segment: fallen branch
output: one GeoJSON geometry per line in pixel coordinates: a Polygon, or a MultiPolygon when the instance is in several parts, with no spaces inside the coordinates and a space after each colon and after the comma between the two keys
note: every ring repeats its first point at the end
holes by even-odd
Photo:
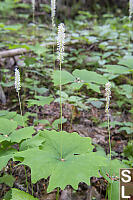
{"type": "MultiPolygon", "coordinates": [[[[24,48],[20,48],[16,49],[6,50],[0,52],[0,58],[11,57],[19,55],[22,55],[28,52],[32,52],[32,50],[28,50],[24,48]]],[[[44,46],[43,47],[56,45],[56,42],[48,42],[50,43],[45,43],[40,45],[40,46],[44,46]]],[[[77,40],[73,40],[68,43],[66,44],[72,44],[79,43],[79,41],[77,40]]]]}
{"type": "Polygon", "coordinates": [[[0,58],[11,57],[24,54],[28,52],[28,50],[23,48],[21,48],[17,49],[7,50],[0,52],[0,58]]]}
{"type": "MultiPolygon", "coordinates": [[[[22,55],[28,52],[31,52],[33,50],[28,50],[24,48],[20,48],[16,49],[6,50],[0,52],[0,58],[11,57],[19,55],[22,55]]],[[[50,43],[46,43],[39,46],[45,46],[43,47],[47,46],[50,46],[55,45],[57,44],[52,42],[50,43]]]]}

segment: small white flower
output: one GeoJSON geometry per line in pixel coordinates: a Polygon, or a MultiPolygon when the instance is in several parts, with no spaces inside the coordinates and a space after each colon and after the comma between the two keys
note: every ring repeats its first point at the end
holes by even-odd
{"type": "Polygon", "coordinates": [[[51,16],[52,22],[52,26],[55,27],[55,21],[54,23],[55,15],[56,10],[55,12],[56,8],[56,0],[51,0],[51,16]]]}
{"type": "Polygon", "coordinates": [[[20,80],[20,74],[18,69],[16,67],[15,72],[15,88],[17,93],[19,91],[21,87],[20,80]]]}
{"type": "Polygon", "coordinates": [[[32,0],[32,7],[34,13],[35,10],[35,0],[32,0]]]}
{"type": "Polygon", "coordinates": [[[106,82],[105,89],[106,102],[106,106],[105,111],[108,115],[109,113],[109,106],[111,94],[111,84],[109,81],[107,84],[106,82]]]}
{"type": "Polygon", "coordinates": [[[133,0],[129,0],[129,17],[131,17],[133,13],[133,0]]]}
{"type": "Polygon", "coordinates": [[[61,23],[60,25],[59,23],[58,30],[57,45],[58,56],[57,59],[62,63],[64,59],[64,52],[65,38],[65,27],[63,23],[61,23]]]}

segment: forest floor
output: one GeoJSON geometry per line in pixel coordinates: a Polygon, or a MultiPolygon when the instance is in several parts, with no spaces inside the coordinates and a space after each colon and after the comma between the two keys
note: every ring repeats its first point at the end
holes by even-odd
{"type": "MultiPolygon", "coordinates": [[[[111,146],[112,144],[112,159],[117,159],[123,161],[131,167],[133,166],[133,150],[131,154],[127,154],[128,142],[132,140],[133,131],[132,127],[133,101],[133,83],[132,79],[133,59],[132,55],[133,49],[133,38],[130,36],[128,16],[116,17],[112,14],[102,16],[102,20],[99,20],[86,12],[82,12],[73,20],[65,20],[66,34],[65,55],[62,70],[69,72],[69,76],[62,77],[63,86],[62,89],[63,115],[63,130],[70,133],[76,132],[83,137],[92,137],[92,142],[95,147],[93,151],[99,151],[103,154],[109,155],[109,136],[107,126],[107,116],[105,112],[106,101],[105,100],[105,86],[103,78],[107,78],[111,83],[110,116],[111,146]],[[87,76],[84,70],[96,72],[94,79],[91,81],[91,75],[87,76]],[[74,81],[69,80],[70,74],[74,77],[74,81]],[[132,41],[129,44],[129,36],[132,41]],[[101,75],[100,79],[97,75],[101,75]]],[[[36,22],[36,27],[31,23],[22,23],[18,21],[17,24],[9,20],[8,22],[3,21],[0,26],[0,40],[1,44],[0,49],[0,53],[4,50],[22,48],[27,49],[27,53],[23,54],[4,57],[0,59],[0,75],[1,87],[0,98],[1,102],[0,107],[0,117],[3,116],[3,112],[6,111],[16,114],[20,114],[17,96],[14,86],[14,71],[16,67],[20,69],[21,79],[21,89],[20,94],[22,103],[22,107],[25,123],[29,126],[34,126],[36,131],[47,129],[60,131],[60,111],[58,77],[53,75],[54,71],[59,70],[59,64],[56,60],[56,31],[52,32],[51,26],[36,22]],[[49,97],[52,99],[48,102],[42,101],[40,97],[49,97]],[[53,44],[54,46],[54,55],[53,52],[53,44]]],[[[105,200],[108,183],[102,176],[98,178],[94,177],[91,178],[91,187],[84,183],[80,183],[77,191],[75,191],[68,185],[65,190],[60,191],[60,200],[88,200],[91,198],[105,200]]],[[[31,175],[30,168],[26,167],[28,183],[28,191],[31,195],[33,186],[33,195],[41,200],[55,200],[57,191],[55,190],[47,195],[46,190],[49,179],[42,179],[35,184],[31,185],[31,175]]],[[[13,187],[23,191],[27,191],[26,179],[24,166],[10,160],[6,168],[1,171],[1,176],[5,173],[12,174],[15,179],[13,187]]],[[[2,199],[10,187],[3,183],[0,183],[0,199],[2,199]]],[[[20,122],[18,129],[24,126],[20,122]]],[[[18,150],[18,144],[14,147],[18,150]]]]}

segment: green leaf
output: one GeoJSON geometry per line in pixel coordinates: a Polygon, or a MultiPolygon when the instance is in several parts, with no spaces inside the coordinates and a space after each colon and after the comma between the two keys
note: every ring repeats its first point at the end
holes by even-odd
{"type": "Polygon", "coordinates": [[[128,134],[132,134],[133,132],[133,128],[129,127],[122,127],[118,129],[117,132],[127,131],[125,132],[128,134]]]}
{"type": "Polygon", "coordinates": [[[104,65],[104,68],[107,68],[102,70],[105,72],[106,72],[110,73],[114,75],[115,74],[128,74],[129,73],[129,69],[126,67],[119,65],[104,65]]]}
{"type": "Polygon", "coordinates": [[[0,135],[0,143],[4,141],[10,141],[10,138],[6,135],[0,135]]]}
{"type": "Polygon", "coordinates": [[[40,124],[46,125],[50,125],[50,122],[47,120],[44,119],[40,120],[35,121],[40,124]]]}
{"type": "Polygon", "coordinates": [[[39,99],[37,100],[31,99],[27,100],[28,104],[28,107],[30,107],[34,105],[40,106],[44,106],[44,105],[48,104],[48,105],[54,100],[52,96],[47,96],[49,97],[45,96],[47,97],[41,96],[36,96],[36,99],[39,99]]]}
{"type": "Polygon", "coordinates": [[[126,57],[118,61],[120,62],[117,64],[121,65],[124,65],[132,69],[133,69],[133,56],[126,56],[126,57]]]}
{"type": "Polygon", "coordinates": [[[100,174],[110,183],[112,183],[112,181],[107,175],[107,174],[111,177],[115,177],[113,176],[117,177],[115,176],[119,177],[119,169],[122,168],[128,168],[128,166],[124,164],[120,161],[116,159],[112,160],[108,160],[106,167],[101,167],[100,170],[100,174]]]}
{"type": "Polygon", "coordinates": [[[7,192],[6,193],[3,200],[11,200],[12,195],[12,191],[10,190],[7,192]]]}
{"type": "Polygon", "coordinates": [[[4,118],[0,118],[0,133],[5,134],[3,135],[8,135],[9,134],[17,128],[17,122],[13,121],[14,120],[9,120],[4,118]]]}
{"type": "Polygon", "coordinates": [[[19,143],[23,140],[28,138],[32,138],[32,135],[35,131],[33,126],[29,126],[31,127],[27,127],[19,129],[20,130],[15,130],[10,136],[11,142],[15,142],[19,143]]]}
{"type": "Polygon", "coordinates": [[[42,46],[38,43],[36,45],[32,46],[30,46],[30,48],[33,52],[34,50],[34,54],[35,53],[39,56],[45,54],[46,52],[46,48],[42,46]]]}
{"type": "Polygon", "coordinates": [[[113,181],[110,185],[109,183],[108,192],[108,200],[115,200],[119,199],[119,181],[113,181]]]}
{"type": "Polygon", "coordinates": [[[126,95],[127,98],[132,98],[133,94],[133,87],[132,86],[127,84],[124,84],[119,87],[123,90],[119,91],[120,93],[121,94],[126,95]]]}
{"type": "MultiPolygon", "coordinates": [[[[52,124],[52,127],[57,130],[59,128],[58,125],[61,124],[61,117],[60,119],[56,119],[52,124]]],[[[62,124],[66,122],[68,120],[66,118],[62,117],[62,124]]]]}
{"type": "MultiPolygon", "coordinates": [[[[124,124],[121,122],[115,121],[111,121],[110,124],[111,127],[114,128],[118,125],[118,126],[122,126],[124,124]]],[[[107,122],[104,122],[100,124],[99,127],[108,127],[108,126],[107,122]]]]}
{"type": "Polygon", "coordinates": [[[103,102],[96,100],[94,101],[90,101],[90,102],[93,106],[97,108],[101,108],[101,107],[103,104],[103,102]]]}
{"type": "Polygon", "coordinates": [[[14,118],[17,114],[16,112],[7,112],[6,116],[3,118],[6,118],[10,120],[14,118]]]}
{"type": "Polygon", "coordinates": [[[12,155],[18,150],[14,149],[9,149],[5,151],[6,150],[0,149],[0,170],[7,165],[7,163],[9,160],[10,159],[14,156],[12,155]]]}
{"type": "Polygon", "coordinates": [[[38,200],[38,198],[35,198],[29,194],[23,191],[16,189],[17,188],[12,188],[12,199],[10,200],[38,200]]]}
{"type": "Polygon", "coordinates": [[[2,177],[0,177],[0,183],[4,183],[9,186],[12,187],[13,187],[13,183],[15,182],[15,178],[11,175],[5,174],[7,175],[5,175],[2,177]]]}
{"type": "Polygon", "coordinates": [[[8,112],[7,110],[0,110],[0,117],[6,116],[8,112]]]}
{"type": "Polygon", "coordinates": [[[34,90],[40,94],[42,94],[42,95],[48,91],[48,89],[44,87],[38,88],[39,87],[34,87],[34,90]]]}
{"type": "Polygon", "coordinates": [[[116,159],[114,160],[108,160],[106,167],[100,167],[100,172],[103,177],[109,182],[108,195],[108,199],[110,200],[114,200],[119,199],[119,172],[120,168],[128,168],[130,167],[124,164],[120,161],[116,159]],[[114,181],[116,180],[111,180],[111,178],[116,178],[117,176],[118,180],[114,181]]]}
{"type": "Polygon", "coordinates": [[[47,141],[39,148],[28,149],[28,150],[22,152],[18,152],[15,156],[15,160],[22,160],[21,157],[25,158],[24,159],[22,164],[28,165],[31,169],[31,175],[33,184],[42,178],[46,178],[51,175],[48,190],[48,192],[52,191],[54,188],[59,187],[62,189],[64,189],[66,185],[70,185],[77,190],[79,182],[86,182],[88,185],[90,182],[90,176],[99,176],[98,169],[99,171],[99,166],[105,165],[106,158],[99,156],[96,152],[92,152],[93,147],[91,144],[91,138],[80,137],[77,133],[69,133],[62,131],[63,132],[49,131],[45,130],[39,135],[47,141]],[[61,148],[62,150],[62,159],[61,161],[61,148]]]}
{"type": "Polygon", "coordinates": [[[80,88],[85,84],[80,82],[78,83],[79,82],[75,82],[73,83],[68,86],[70,91],[73,90],[71,91],[80,90],[80,88]]]}
{"type": "Polygon", "coordinates": [[[86,83],[90,83],[105,84],[107,81],[107,79],[101,75],[95,72],[86,70],[87,69],[81,70],[75,69],[77,70],[74,70],[72,74],[77,78],[80,78],[80,80],[85,82],[86,83]]]}
{"type": "Polygon", "coordinates": [[[2,115],[2,118],[7,118],[5,119],[16,121],[17,123],[17,125],[23,126],[23,120],[25,123],[28,119],[27,116],[25,116],[24,114],[23,119],[21,115],[16,113],[17,112],[7,112],[9,111],[5,112],[1,111],[3,112],[0,114],[1,117],[2,115]]]}
{"type": "Polygon", "coordinates": [[[17,24],[13,25],[7,25],[3,28],[6,30],[17,31],[21,28],[22,28],[22,24],[17,24]]]}
{"type": "Polygon", "coordinates": [[[89,83],[88,85],[87,83],[87,88],[90,89],[94,90],[95,92],[100,93],[100,86],[95,84],[89,83]]]}
{"type": "Polygon", "coordinates": [[[45,138],[40,137],[38,134],[36,135],[30,139],[23,141],[20,146],[20,151],[26,150],[26,149],[30,148],[34,148],[40,146],[45,140],[45,138]]]}
{"type": "MultiPolygon", "coordinates": [[[[68,72],[63,70],[62,72],[61,70],[61,83],[62,85],[67,84],[73,82],[74,82],[75,78],[72,76],[73,75],[68,72]]],[[[52,75],[53,83],[54,81],[54,86],[60,85],[60,71],[58,70],[54,70],[52,75]]]]}

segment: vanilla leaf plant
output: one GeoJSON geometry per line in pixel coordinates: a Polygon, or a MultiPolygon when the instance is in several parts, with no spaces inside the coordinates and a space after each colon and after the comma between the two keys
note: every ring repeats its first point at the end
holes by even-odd
{"type": "Polygon", "coordinates": [[[73,132],[74,133],[68,133],[64,131],[60,132],[44,130],[39,134],[41,135],[43,142],[45,138],[45,142],[40,145],[40,147],[37,147],[25,150],[26,151],[17,152],[14,157],[14,160],[21,161],[21,164],[28,165],[31,169],[31,177],[32,183],[36,183],[38,181],[43,178],[47,178],[50,176],[49,184],[47,192],[51,192],[55,188],[59,187],[63,190],[67,185],[71,185],[75,189],[77,189],[79,182],[84,182],[90,185],[90,177],[95,176],[99,176],[99,172],[100,166],[106,166],[106,158],[101,156],[96,153],[98,152],[93,152],[93,146],[91,143],[91,138],[87,137],[80,137],[77,133],[73,132]],[[61,156],[61,148],[62,150],[62,159],[61,156]],[[61,146],[61,141],[62,143],[62,149],[61,146]]]}

